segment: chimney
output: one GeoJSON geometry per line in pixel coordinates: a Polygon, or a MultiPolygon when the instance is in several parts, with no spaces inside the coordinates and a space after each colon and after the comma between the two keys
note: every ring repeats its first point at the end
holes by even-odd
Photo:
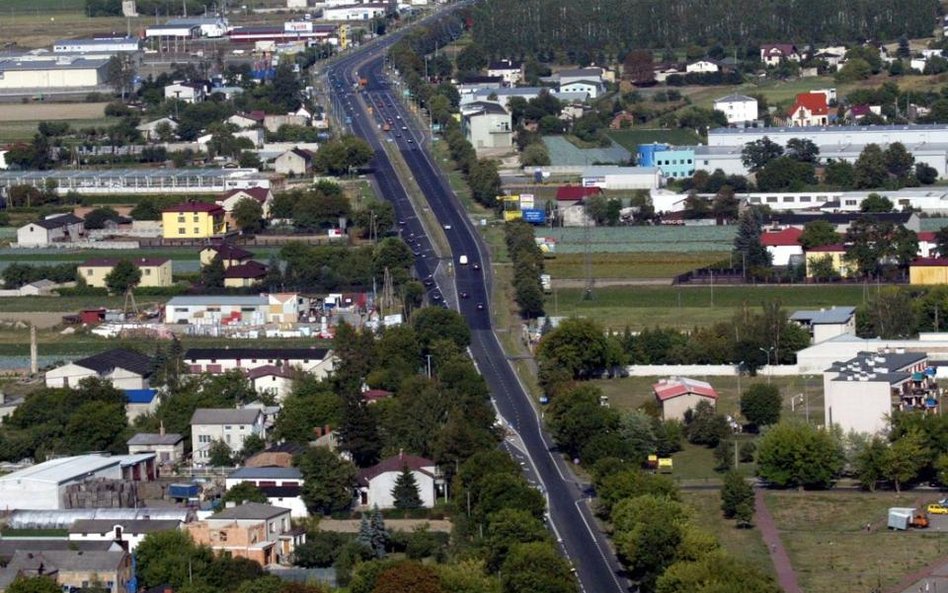
{"type": "Polygon", "coordinates": [[[163,437],[166,433],[165,432],[165,428],[162,420],[160,423],[159,430],[159,435],[163,437]]]}

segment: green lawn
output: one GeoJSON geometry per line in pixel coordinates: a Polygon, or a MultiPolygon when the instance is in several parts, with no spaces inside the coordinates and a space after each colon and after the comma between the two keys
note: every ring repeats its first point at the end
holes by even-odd
{"type": "MultiPolygon", "coordinates": [[[[694,269],[708,265],[721,259],[720,252],[686,253],[640,252],[638,253],[595,253],[590,256],[591,271],[595,278],[637,279],[646,278],[670,278],[694,269]]],[[[555,258],[545,260],[545,270],[555,279],[585,279],[585,255],[581,253],[558,253],[555,258]]]]}
{"type": "Polygon", "coordinates": [[[618,144],[635,154],[638,145],[649,143],[666,143],[674,145],[690,145],[697,144],[699,139],[693,131],[688,129],[631,129],[610,131],[606,134],[618,144]]]}
{"type": "Polygon", "coordinates": [[[38,10],[70,10],[83,11],[86,4],[86,0],[4,0],[0,8],[0,16],[11,11],[28,10],[30,13],[38,10]]]}
{"type": "Polygon", "coordinates": [[[856,285],[838,286],[781,286],[740,286],[638,286],[594,288],[592,300],[583,300],[583,289],[559,289],[547,297],[546,309],[549,314],[563,316],[582,316],[598,321],[608,327],[621,329],[627,326],[633,329],[663,325],[686,328],[729,320],[743,306],[757,307],[772,300],[779,300],[784,309],[817,308],[838,305],[858,305],[864,301],[864,287],[856,285]]]}
{"type": "Polygon", "coordinates": [[[755,566],[765,573],[773,575],[774,571],[767,548],[758,529],[738,529],[733,520],[725,519],[720,511],[720,495],[718,490],[682,491],[682,499],[694,509],[693,521],[696,526],[715,535],[724,549],[733,555],[755,566]]]}
{"type": "MultiPolygon", "coordinates": [[[[0,122],[0,142],[10,142],[27,140],[31,139],[37,132],[40,120],[25,120],[23,121],[14,121],[0,122]]],[[[110,126],[117,122],[117,118],[97,118],[93,119],[58,120],[63,123],[67,123],[74,129],[110,126]]],[[[3,11],[0,8],[0,19],[3,15],[3,11]]]]}
{"type": "Polygon", "coordinates": [[[836,593],[840,591],[869,591],[880,586],[883,591],[899,582],[904,576],[942,557],[948,550],[948,540],[943,532],[911,530],[907,531],[890,531],[885,527],[887,508],[893,506],[914,507],[939,497],[938,492],[896,494],[891,492],[873,493],[842,491],[816,492],[775,491],[766,493],[767,504],[776,521],[784,545],[787,549],[803,590],[809,593],[836,593]],[[867,533],[865,526],[872,523],[872,531],[867,533]]]}

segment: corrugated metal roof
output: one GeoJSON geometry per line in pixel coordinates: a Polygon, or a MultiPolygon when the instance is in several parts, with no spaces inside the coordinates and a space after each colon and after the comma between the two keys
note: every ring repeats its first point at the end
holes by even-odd
{"type": "Polygon", "coordinates": [[[302,474],[299,469],[295,468],[273,467],[245,467],[236,470],[227,476],[227,479],[302,479],[302,474]]]}
{"type": "Polygon", "coordinates": [[[210,295],[208,296],[180,296],[174,297],[167,302],[167,306],[202,306],[235,305],[258,306],[267,304],[268,301],[266,297],[258,296],[236,296],[210,295]]]}
{"type": "Polygon", "coordinates": [[[100,519],[114,521],[147,519],[164,520],[177,520],[183,522],[188,522],[194,519],[194,512],[188,509],[172,508],[105,508],[101,509],[36,510],[26,509],[14,510],[7,521],[7,527],[15,529],[68,529],[75,521],[83,519],[100,519]]]}

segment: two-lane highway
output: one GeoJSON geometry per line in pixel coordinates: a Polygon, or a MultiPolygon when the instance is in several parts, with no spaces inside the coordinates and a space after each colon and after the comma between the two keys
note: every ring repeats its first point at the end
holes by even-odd
{"type": "Polygon", "coordinates": [[[372,166],[377,185],[384,197],[392,202],[402,225],[402,236],[417,239],[416,270],[420,277],[428,278],[435,273],[436,262],[430,250],[430,243],[384,150],[383,142],[395,147],[400,151],[416,182],[424,193],[428,206],[444,230],[450,249],[457,294],[468,296],[457,300],[457,307],[472,329],[471,353],[490,390],[496,407],[506,423],[518,435],[531,470],[547,499],[549,522],[568,558],[573,562],[579,582],[586,593],[609,593],[629,590],[616,559],[585,501],[586,494],[566,462],[551,447],[550,441],[544,432],[536,409],[509,362],[491,326],[489,253],[480,235],[425,147],[425,134],[417,129],[412,116],[397,99],[385,79],[381,52],[394,40],[386,40],[371,49],[345,57],[330,68],[329,75],[334,104],[342,106],[351,121],[351,130],[368,141],[376,151],[372,166]],[[379,128],[390,121],[391,130],[381,140],[379,128]],[[361,92],[354,91],[360,77],[368,82],[361,92]],[[462,256],[466,256],[467,265],[460,264],[462,256]]]}

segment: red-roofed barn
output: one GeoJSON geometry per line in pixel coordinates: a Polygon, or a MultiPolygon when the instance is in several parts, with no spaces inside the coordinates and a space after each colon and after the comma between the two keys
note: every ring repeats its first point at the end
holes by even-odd
{"type": "Polygon", "coordinates": [[[661,380],[652,386],[658,403],[662,409],[662,416],[664,420],[683,420],[687,410],[695,408],[702,401],[707,401],[713,406],[716,402],[718,395],[714,388],[706,382],[688,378],[671,378],[673,379],[661,380]]]}

